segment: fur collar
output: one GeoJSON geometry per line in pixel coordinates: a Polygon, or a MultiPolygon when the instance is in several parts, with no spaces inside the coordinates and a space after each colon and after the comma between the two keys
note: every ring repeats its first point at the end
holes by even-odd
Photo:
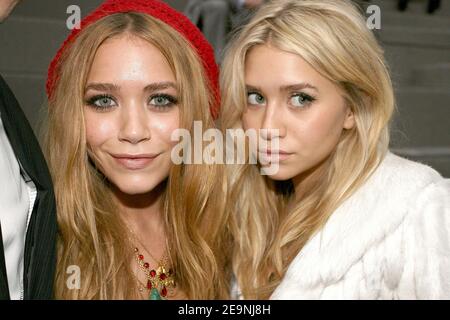
{"type": "Polygon", "coordinates": [[[321,283],[333,283],[339,281],[353,264],[362,257],[367,250],[381,241],[401,224],[420,191],[429,184],[442,178],[436,171],[424,165],[401,158],[389,152],[380,165],[362,187],[343,203],[332,215],[322,231],[314,236],[292,262],[285,277],[303,287],[315,287],[321,283]]]}

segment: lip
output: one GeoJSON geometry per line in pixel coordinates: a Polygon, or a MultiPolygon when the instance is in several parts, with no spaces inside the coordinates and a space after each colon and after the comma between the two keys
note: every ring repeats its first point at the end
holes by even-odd
{"type": "Polygon", "coordinates": [[[112,154],[110,155],[114,158],[116,162],[127,169],[132,170],[137,170],[142,169],[148,166],[155,158],[159,156],[159,154],[112,154]]]}
{"type": "Polygon", "coordinates": [[[261,157],[262,157],[267,161],[272,162],[276,162],[285,160],[294,153],[290,153],[282,150],[266,150],[264,151],[259,151],[260,158],[261,157]]]}

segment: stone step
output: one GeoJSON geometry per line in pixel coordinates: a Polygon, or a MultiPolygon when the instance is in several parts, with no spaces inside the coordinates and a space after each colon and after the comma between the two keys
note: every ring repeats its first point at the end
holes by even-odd
{"type": "Polygon", "coordinates": [[[391,128],[391,143],[392,147],[411,148],[426,146],[433,147],[450,146],[450,90],[419,87],[409,87],[398,90],[396,94],[398,107],[391,128]]]}
{"type": "MultiPolygon", "coordinates": [[[[23,1],[18,4],[14,11],[14,16],[35,17],[39,12],[39,17],[53,19],[66,20],[68,15],[67,12],[67,8],[72,5],[76,5],[80,8],[82,16],[84,17],[101,4],[105,0],[48,0],[44,1],[40,0],[39,1],[33,0],[35,1],[23,1]]],[[[167,0],[165,2],[181,12],[183,10],[188,0],[167,0]]]]}
{"type": "MultiPolygon", "coordinates": [[[[21,2],[8,20],[0,26],[0,44],[1,48],[0,63],[0,71],[5,72],[24,72],[39,73],[46,72],[51,59],[71,30],[66,27],[66,7],[71,3],[75,2],[71,0],[56,1],[51,0],[55,2],[55,7],[47,7],[39,9],[39,1],[25,1],[21,2]]],[[[95,7],[94,2],[98,4],[102,2],[97,0],[92,2],[84,1],[75,1],[82,8],[82,13],[87,13],[95,7]]]]}
{"type": "Polygon", "coordinates": [[[433,14],[422,14],[399,12],[384,12],[380,6],[381,12],[381,28],[391,26],[408,26],[411,28],[422,28],[445,29],[450,29],[450,17],[446,17],[440,16],[433,14]]]}
{"type": "Polygon", "coordinates": [[[69,15],[67,12],[67,8],[72,5],[76,5],[80,8],[82,17],[86,16],[89,13],[103,2],[103,0],[45,0],[47,1],[39,0],[40,1],[33,0],[35,1],[21,1],[14,10],[13,16],[32,17],[37,17],[47,19],[66,20],[69,15]]]}
{"type": "Polygon", "coordinates": [[[445,64],[450,63],[450,49],[437,48],[415,47],[407,45],[393,44],[382,44],[385,51],[385,56],[391,71],[391,75],[395,84],[399,86],[411,85],[412,71],[416,68],[431,64],[445,64]]]}
{"type": "Polygon", "coordinates": [[[411,79],[410,83],[414,86],[431,87],[440,87],[445,88],[450,91],[450,61],[449,63],[431,64],[418,67],[414,69],[411,75],[411,79]]]}
{"type": "Polygon", "coordinates": [[[424,10],[427,1],[411,1],[409,10],[405,12],[399,12],[397,9],[397,1],[371,0],[368,4],[376,4],[380,6],[381,10],[381,17],[382,21],[380,30],[376,30],[375,33],[385,51],[386,58],[391,69],[391,73],[394,83],[400,87],[417,84],[413,80],[418,74],[413,74],[413,70],[429,64],[443,64],[450,63],[450,0],[446,0],[442,1],[441,11],[448,12],[448,16],[441,14],[427,14],[424,10]]]}
{"type": "Polygon", "coordinates": [[[387,2],[372,0],[367,2],[362,2],[361,6],[364,12],[367,12],[367,7],[374,4],[379,5],[381,16],[381,28],[388,26],[407,26],[411,28],[421,27],[422,28],[429,28],[446,29],[450,28],[450,8],[446,7],[450,4],[450,2],[447,0],[445,7],[441,5],[442,8],[432,14],[427,14],[425,4],[414,2],[412,4],[407,11],[399,11],[397,8],[397,0],[390,0],[387,2]]]}
{"type": "Polygon", "coordinates": [[[407,15],[427,15],[440,17],[444,17],[450,18],[450,0],[441,0],[441,7],[432,14],[427,14],[428,0],[410,0],[406,11],[399,12],[398,7],[398,0],[371,0],[367,3],[379,5],[383,13],[384,12],[390,12],[401,13],[407,15]]]}
{"type": "Polygon", "coordinates": [[[33,75],[29,74],[19,74],[3,73],[2,71],[2,76],[8,84],[13,92],[32,127],[36,135],[39,136],[41,130],[43,118],[45,120],[45,113],[47,108],[46,104],[45,85],[45,77],[38,74],[33,75]]]}
{"type": "Polygon", "coordinates": [[[64,20],[41,19],[27,17],[11,16],[5,23],[1,25],[0,32],[1,55],[0,56],[0,70],[3,72],[15,72],[46,73],[49,63],[69,32],[64,20]]]}
{"type": "Polygon", "coordinates": [[[181,12],[183,12],[184,9],[187,4],[188,1],[186,0],[167,0],[165,1],[164,1],[177,10],[181,12]]]}
{"type": "Polygon", "coordinates": [[[405,45],[415,47],[429,48],[450,50],[450,28],[434,28],[418,27],[412,28],[409,26],[385,26],[377,33],[381,42],[385,44],[405,45]]]}

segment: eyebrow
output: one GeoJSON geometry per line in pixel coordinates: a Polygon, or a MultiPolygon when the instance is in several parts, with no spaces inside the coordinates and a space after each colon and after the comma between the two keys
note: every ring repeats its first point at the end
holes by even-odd
{"type": "MultiPolygon", "coordinates": [[[[121,91],[120,90],[120,86],[110,83],[91,83],[86,86],[85,91],[86,92],[90,90],[113,92],[121,91]]],[[[169,81],[167,82],[162,82],[154,83],[147,85],[144,89],[144,91],[152,92],[165,89],[172,88],[177,89],[177,87],[175,83],[169,81]]]]}
{"type": "MultiPolygon", "coordinates": [[[[280,91],[298,91],[307,88],[312,89],[318,92],[320,91],[316,87],[309,83],[299,83],[297,84],[288,85],[282,86],[280,87],[280,91]]],[[[246,85],[247,92],[248,91],[254,90],[257,91],[262,91],[259,87],[250,85],[246,85]]]]}
{"type": "Polygon", "coordinates": [[[120,90],[120,87],[114,84],[108,83],[91,83],[86,86],[85,91],[86,92],[90,90],[101,91],[115,92],[120,90]]]}

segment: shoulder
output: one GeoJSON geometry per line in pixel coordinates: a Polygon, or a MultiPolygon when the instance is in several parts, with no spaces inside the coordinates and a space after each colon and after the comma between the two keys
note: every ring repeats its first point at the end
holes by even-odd
{"type": "Polygon", "coordinates": [[[384,222],[393,221],[402,221],[426,208],[430,210],[434,207],[448,207],[450,195],[450,179],[445,179],[434,169],[424,164],[412,161],[398,156],[392,153],[388,153],[380,165],[373,174],[367,181],[349,200],[350,203],[359,203],[361,199],[365,204],[367,208],[375,213],[379,207],[389,213],[389,216],[382,215],[384,222]]]}
{"type": "Polygon", "coordinates": [[[7,97],[13,96],[11,90],[6,82],[0,74],[0,102],[7,97]]]}
{"type": "Polygon", "coordinates": [[[384,245],[392,235],[407,232],[411,234],[421,226],[425,226],[424,221],[427,215],[431,218],[426,225],[429,230],[422,236],[427,237],[434,232],[442,233],[441,239],[446,239],[449,232],[450,182],[442,177],[433,169],[425,165],[402,158],[389,152],[379,166],[362,186],[336,209],[321,231],[311,238],[302,250],[292,262],[286,274],[286,278],[300,286],[310,288],[336,282],[344,278],[350,269],[364,259],[365,255],[374,248],[383,248],[391,251],[396,249],[384,245]]]}
{"type": "Polygon", "coordinates": [[[450,191],[448,179],[444,179],[440,174],[429,166],[400,157],[392,153],[388,152],[378,167],[362,186],[344,202],[340,206],[332,215],[325,228],[331,228],[336,224],[345,224],[352,221],[352,225],[358,224],[372,230],[367,235],[374,235],[381,231],[385,234],[397,228],[402,221],[424,202],[443,202],[450,191]],[[377,231],[377,226],[381,228],[377,231]]]}
{"type": "Polygon", "coordinates": [[[380,223],[392,222],[394,225],[402,220],[410,213],[412,208],[418,205],[418,199],[425,201],[431,197],[435,200],[439,200],[437,193],[449,193],[448,179],[444,179],[437,171],[426,165],[403,158],[389,152],[382,161],[378,167],[362,186],[341,205],[334,213],[332,217],[342,216],[343,219],[347,218],[353,219],[352,215],[357,215],[364,218],[360,223],[374,219],[380,223]],[[364,214],[359,211],[364,208],[364,214]]]}
{"type": "Polygon", "coordinates": [[[347,224],[350,220],[355,227],[359,227],[366,232],[366,238],[379,241],[385,236],[395,231],[398,227],[412,216],[421,215],[424,210],[431,211],[435,208],[440,214],[449,208],[450,190],[450,180],[444,178],[436,171],[429,166],[400,157],[392,153],[388,152],[378,167],[363,185],[335,211],[329,221],[330,227],[336,224],[347,224]]]}
{"type": "MultiPolygon", "coordinates": [[[[373,183],[378,183],[390,182],[391,184],[384,186],[393,189],[400,185],[406,192],[423,189],[423,188],[432,183],[444,180],[440,174],[435,170],[427,165],[400,157],[390,152],[389,151],[374,174],[375,177],[373,183]]],[[[368,183],[371,182],[369,178],[368,183]]]]}

